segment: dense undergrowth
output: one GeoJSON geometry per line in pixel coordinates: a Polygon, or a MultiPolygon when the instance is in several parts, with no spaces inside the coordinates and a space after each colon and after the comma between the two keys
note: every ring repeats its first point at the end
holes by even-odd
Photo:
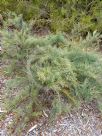
{"type": "Polygon", "coordinates": [[[0,32],[2,36],[3,54],[2,60],[8,64],[4,70],[5,74],[11,77],[7,83],[6,92],[5,91],[6,97],[6,105],[8,112],[13,112],[16,116],[14,125],[12,126],[17,129],[13,133],[19,135],[19,131],[24,128],[27,123],[28,122],[35,117],[43,115],[43,110],[50,109],[51,113],[51,117],[62,113],[67,111],[70,106],[72,107],[75,106],[83,101],[87,102],[95,99],[101,108],[102,84],[102,58],[101,54],[96,52],[97,48],[99,48],[99,41],[101,37],[100,33],[95,32],[92,34],[88,34],[84,40],[81,36],[78,40],[75,40],[73,36],[68,36],[68,37],[64,34],[49,35],[44,37],[38,37],[32,34],[32,24],[24,22],[21,15],[19,16],[11,15],[13,16],[4,22],[4,26],[0,32]],[[9,22],[11,25],[13,29],[9,28],[9,22]]]}
{"type": "Polygon", "coordinates": [[[17,13],[18,14],[23,14],[24,19],[27,20],[34,20],[34,26],[35,26],[39,29],[46,26],[51,30],[54,32],[59,31],[71,32],[72,28],[74,31],[74,33],[79,32],[79,33],[84,35],[89,31],[93,31],[97,29],[98,31],[102,32],[102,1],[100,0],[42,0],[19,0],[1,0],[0,3],[0,13],[2,13],[4,14],[4,18],[6,17],[4,13],[4,12],[13,11],[17,13]]]}

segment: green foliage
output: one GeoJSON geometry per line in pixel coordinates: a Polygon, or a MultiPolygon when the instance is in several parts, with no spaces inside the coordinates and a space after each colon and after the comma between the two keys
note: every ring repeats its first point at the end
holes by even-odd
{"type": "Polygon", "coordinates": [[[61,0],[63,1],[51,0],[29,0],[30,1],[24,0],[20,1],[14,0],[1,0],[0,3],[0,12],[2,13],[10,11],[16,12],[18,14],[23,14],[24,19],[28,20],[33,19],[34,19],[35,24],[42,27],[46,25],[47,26],[53,31],[55,32],[58,31],[62,31],[69,32],[73,29],[71,28],[76,28],[76,32],[77,31],[82,34],[87,32],[89,31],[93,31],[97,29],[98,31],[102,32],[102,25],[101,27],[102,21],[102,11],[101,13],[102,5],[102,1],[98,0],[61,0]]]}
{"type": "MultiPolygon", "coordinates": [[[[4,27],[1,31],[3,48],[4,52],[3,56],[3,60],[9,62],[5,70],[6,74],[10,74],[11,78],[7,83],[6,94],[7,94],[6,99],[6,105],[9,112],[12,111],[14,112],[17,118],[16,122],[18,126],[18,119],[20,124],[27,122],[35,116],[41,115],[43,110],[47,108],[51,109],[53,113],[52,115],[55,115],[64,111],[63,106],[68,105],[75,106],[78,102],[83,100],[87,101],[94,99],[99,99],[102,95],[102,77],[101,79],[102,71],[102,62],[101,55],[96,53],[92,50],[88,50],[92,43],[94,43],[93,36],[96,35],[96,41],[100,36],[96,33],[89,38],[83,40],[75,41],[69,39],[65,39],[64,35],[60,34],[46,36],[45,38],[39,37],[39,38],[32,34],[32,25],[24,22],[21,16],[14,16],[4,24],[4,27]],[[7,29],[10,21],[13,25],[13,29],[7,29]]],[[[16,136],[16,130],[14,134],[16,136]]]]}

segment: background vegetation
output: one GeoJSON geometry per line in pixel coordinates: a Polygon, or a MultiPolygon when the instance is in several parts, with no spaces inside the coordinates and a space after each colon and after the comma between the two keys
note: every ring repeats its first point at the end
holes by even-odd
{"type": "Polygon", "coordinates": [[[101,32],[102,30],[102,24],[101,26],[102,20],[102,1],[100,0],[42,0],[1,0],[0,3],[0,11],[1,13],[8,12],[8,10],[16,12],[18,14],[23,14],[24,19],[27,20],[33,19],[34,21],[35,26],[42,27],[44,26],[48,26],[53,32],[60,31],[71,32],[71,31],[73,27],[75,32],[78,31],[79,31],[82,35],[84,31],[84,35],[87,31],[93,31],[97,29],[97,30],[101,32]]]}

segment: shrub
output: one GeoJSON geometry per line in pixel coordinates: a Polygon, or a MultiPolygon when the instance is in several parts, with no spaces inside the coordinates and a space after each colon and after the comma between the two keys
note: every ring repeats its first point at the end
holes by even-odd
{"type": "Polygon", "coordinates": [[[4,52],[3,56],[3,60],[8,62],[7,68],[5,70],[6,74],[10,74],[11,78],[7,83],[6,94],[7,94],[6,99],[6,107],[9,112],[13,111],[16,116],[16,122],[14,126],[16,130],[14,134],[18,133],[18,129],[25,126],[25,121],[26,123],[35,116],[39,116],[42,115],[42,111],[48,107],[52,111],[52,115],[56,114],[61,113],[66,109],[68,105],[75,106],[79,102],[84,101],[88,101],[101,98],[102,92],[101,78],[102,70],[102,62],[101,55],[94,52],[94,50],[88,50],[90,43],[94,43],[93,38],[91,38],[85,41],[85,39],[78,42],[71,40],[66,39],[62,34],[51,35],[44,37],[37,37],[33,35],[32,36],[31,25],[24,22],[21,16],[15,17],[10,21],[13,22],[13,29],[8,29],[9,20],[5,23],[4,27],[1,31],[3,48],[4,52]]]}

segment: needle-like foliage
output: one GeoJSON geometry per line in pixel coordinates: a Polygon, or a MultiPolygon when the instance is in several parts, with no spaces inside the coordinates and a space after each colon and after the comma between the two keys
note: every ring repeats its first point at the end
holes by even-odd
{"type": "MultiPolygon", "coordinates": [[[[67,109],[68,104],[75,105],[79,102],[83,101],[83,100],[87,101],[95,99],[97,100],[101,98],[102,92],[102,62],[101,55],[91,50],[86,50],[88,41],[84,39],[84,42],[80,41],[75,44],[75,42],[65,39],[63,35],[60,34],[47,36],[43,38],[34,36],[31,31],[31,25],[24,23],[20,15],[17,22],[21,24],[21,25],[16,24],[12,31],[8,30],[7,24],[5,24],[4,28],[1,32],[2,36],[2,42],[3,46],[4,54],[3,60],[8,62],[7,68],[5,70],[6,74],[10,74],[11,78],[7,83],[6,93],[7,95],[6,99],[7,107],[8,111],[12,111],[18,116],[16,121],[18,125],[18,118],[20,124],[27,122],[35,116],[42,115],[42,111],[47,108],[51,110],[54,115],[59,112],[60,113],[66,109],[67,109]]],[[[17,127],[20,128],[21,126],[17,127]]]]}

